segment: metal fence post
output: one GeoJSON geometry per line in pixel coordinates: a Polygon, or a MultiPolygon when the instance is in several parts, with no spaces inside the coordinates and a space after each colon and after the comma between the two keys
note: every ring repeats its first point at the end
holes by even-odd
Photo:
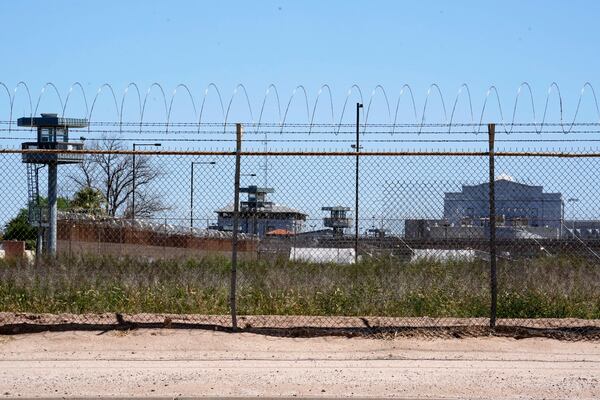
{"type": "Polygon", "coordinates": [[[57,253],[57,180],[58,164],[54,162],[48,164],[48,207],[49,211],[48,230],[48,253],[51,257],[55,257],[57,253]]]}
{"type": "Polygon", "coordinates": [[[234,202],[233,221],[232,244],[231,271],[230,294],[230,306],[232,325],[233,331],[237,330],[237,320],[236,297],[237,275],[238,241],[239,219],[239,207],[240,185],[240,173],[242,137],[243,129],[241,123],[236,123],[236,153],[235,166],[234,189],[234,202]]]}
{"type": "Polygon", "coordinates": [[[496,216],[495,193],[495,173],[494,158],[495,124],[488,124],[489,144],[489,218],[490,238],[489,242],[490,264],[490,283],[491,295],[490,318],[490,328],[494,329],[496,325],[497,301],[497,284],[496,253],[496,216]]]}
{"type": "Polygon", "coordinates": [[[360,103],[356,103],[356,141],[355,148],[356,152],[355,171],[355,227],[354,250],[354,263],[357,264],[358,262],[359,240],[359,180],[360,176],[359,174],[360,132],[360,110],[364,105],[360,103]]]}

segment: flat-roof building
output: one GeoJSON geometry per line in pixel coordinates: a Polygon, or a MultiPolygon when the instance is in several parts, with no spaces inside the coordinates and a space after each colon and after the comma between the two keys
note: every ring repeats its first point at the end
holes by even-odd
{"type": "MultiPolygon", "coordinates": [[[[497,235],[504,237],[514,237],[561,238],[564,228],[564,201],[561,193],[545,193],[542,186],[522,184],[511,179],[502,178],[495,181],[495,193],[496,215],[498,231],[497,235]]],[[[434,219],[406,220],[405,225],[405,236],[409,238],[434,238],[438,239],[487,237],[488,231],[485,227],[489,226],[489,182],[475,185],[462,185],[461,192],[445,192],[444,197],[443,219],[434,219]]]]}
{"type": "MultiPolygon", "coordinates": [[[[245,188],[241,188],[240,191],[248,194],[247,201],[240,202],[239,219],[240,232],[250,234],[255,234],[262,238],[271,232],[277,231],[281,232],[282,230],[294,234],[300,231],[307,216],[307,214],[293,208],[283,205],[276,204],[267,200],[267,194],[275,192],[273,188],[263,188],[255,186],[250,186],[245,188]]],[[[225,231],[233,231],[233,219],[234,205],[232,204],[215,211],[218,216],[217,225],[217,229],[225,231]]]]}
{"type": "MultiPolygon", "coordinates": [[[[542,186],[523,184],[510,179],[497,179],[495,183],[495,194],[496,214],[503,222],[504,226],[521,226],[561,228],[564,216],[564,201],[561,193],[544,193],[542,186]]],[[[476,185],[463,185],[461,192],[446,192],[444,198],[444,219],[452,226],[470,225],[474,226],[486,224],[489,217],[489,182],[476,185]]]]}

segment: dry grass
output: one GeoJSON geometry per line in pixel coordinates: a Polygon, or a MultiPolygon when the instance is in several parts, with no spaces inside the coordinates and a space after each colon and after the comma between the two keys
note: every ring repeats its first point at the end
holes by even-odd
{"type": "MultiPolygon", "coordinates": [[[[316,264],[277,261],[255,262],[243,263],[239,268],[238,305],[240,314],[257,315],[324,315],[412,317],[486,317],[489,313],[489,267],[484,261],[438,263],[425,261],[414,264],[383,261],[370,261],[354,265],[316,264]]],[[[229,276],[230,266],[228,260],[214,259],[151,262],[140,259],[119,259],[108,257],[83,257],[42,262],[38,267],[11,263],[0,264],[0,310],[10,312],[47,313],[91,313],[114,312],[133,313],[228,314],[229,276]]],[[[567,318],[600,319],[600,268],[582,259],[545,258],[515,262],[504,262],[499,265],[499,291],[498,318],[567,318]]]]}

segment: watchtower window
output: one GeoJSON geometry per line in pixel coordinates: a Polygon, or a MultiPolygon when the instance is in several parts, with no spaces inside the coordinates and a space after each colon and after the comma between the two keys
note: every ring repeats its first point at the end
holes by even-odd
{"type": "Polygon", "coordinates": [[[61,128],[49,128],[45,127],[43,128],[39,128],[39,142],[68,142],[68,130],[61,128]]]}
{"type": "Polygon", "coordinates": [[[39,142],[54,142],[54,128],[40,128],[39,133],[39,142]]]}
{"type": "Polygon", "coordinates": [[[55,135],[56,141],[59,142],[68,142],[68,129],[56,128],[55,135]]]}

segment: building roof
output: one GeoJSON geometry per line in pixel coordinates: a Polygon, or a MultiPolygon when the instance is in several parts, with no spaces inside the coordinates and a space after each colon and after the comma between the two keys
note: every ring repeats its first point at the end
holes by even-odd
{"type": "Polygon", "coordinates": [[[348,207],[338,205],[336,206],[325,206],[320,209],[323,211],[348,211],[352,210],[348,207]]]}
{"type": "MultiPolygon", "coordinates": [[[[272,204],[272,206],[268,208],[257,208],[255,212],[264,214],[271,213],[278,213],[276,214],[285,213],[289,213],[302,215],[306,216],[307,214],[299,210],[283,205],[276,204],[272,204]]],[[[234,212],[234,207],[232,203],[226,206],[215,211],[217,213],[230,213],[234,212]]],[[[249,210],[240,209],[241,214],[249,210]]]]}
{"type": "MultiPolygon", "coordinates": [[[[502,177],[498,177],[493,181],[497,184],[503,184],[511,186],[518,186],[531,188],[535,188],[543,190],[543,186],[539,185],[531,185],[515,181],[514,179],[509,179],[502,177]]],[[[483,183],[472,185],[463,185],[463,188],[470,187],[486,187],[486,189],[489,185],[489,182],[483,182],[483,183]]]]}
{"type": "Polygon", "coordinates": [[[332,235],[334,231],[331,229],[326,228],[324,229],[315,230],[298,232],[297,231],[296,236],[309,236],[313,235],[319,236],[332,235]]]}
{"type": "MultiPolygon", "coordinates": [[[[500,188],[513,187],[525,188],[529,191],[533,190],[543,194],[545,196],[563,197],[561,193],[544,192],[544,187],[541,185],[531,185],[515,181],[513,178],[499,177],[494,181],[498,190],[503,190],[500,188]]],[[[489,187],[489,182],[484,182],[479,184],[469,185],[465,185],[463,184],[460,192],[445,192],[445,196],[452,195],[462,195],[468,192],[478,191],[483,190],[486,194],[489,187]]]]}
{"type": "Polygon", "coordinates": [[[293,236],[294,234],[294,232],[284,229],[274,229],[276,230],[272,230],[266,233],[267,236],[293,236]]]}
{"type": "Polygon", "coordinates": [[[245,187],[241,187],[240,190],[241,193],[250,193],[248,194],[257,193],[255,194],[261,193],[265,194],[270,193],[274,193],[274,189],[272,188],[263,187],[259,187],[255,185],[250,185],[252,186],[245,187]]]}
{"type": "Polygon", "coordinates": [[[77,118],[71,118],[59,117],[58,114],[52,113],[42,113],[40,117],[25,117],[17,119],[17,125],[25,127],[65,127],[80,128],[87,127],[88,123],[87,119],[77,118]]]}

